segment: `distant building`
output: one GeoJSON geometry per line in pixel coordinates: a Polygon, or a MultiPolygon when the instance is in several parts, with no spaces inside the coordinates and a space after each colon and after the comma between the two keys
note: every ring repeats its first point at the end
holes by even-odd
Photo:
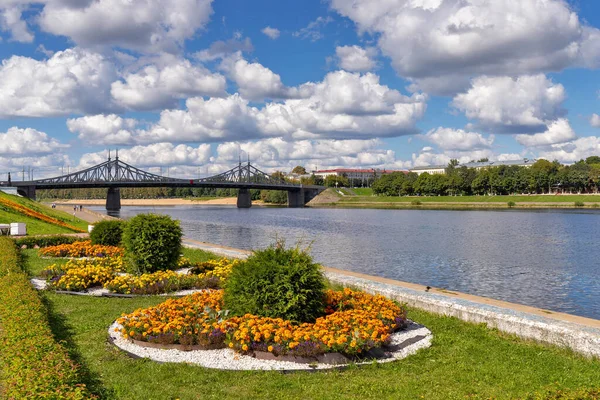
{"type": "Polygon", "coordinates": [[[523,159],[521,160],[494,161],[482,162],[472,162],[464,164],[459,164],[459,167],[464,165],[469,168],[474,168],[478,170],[487,168],[491,167],[504,166],[512,166],[529,167],[534,164],[538,160],[532,159],[523,159]]]}
{"type": "MultiPolygon", "coordinates": [[[[463,164],[459,164],[458,167],[464,166],[468,168],[473,168],[479,170],[492,167],[503,166],[514,166],[529,167],[537,161],[534,159],[523,159],[521,160],[493,161],[481,162],[472,162],[463,164]]],[[[422,173],[427,172],[430,174],[445,174],[445,170],[447,167],[447,165],[437,165],[433,166],[429,166],[417,167],[410,169],[410,172],[414,172],[420,175],[422,173]]]]}
{"type": "Polygon", "coordinates": [[[433,175],[434,174],[445,174],[445,171],[446,165],[434,165],[432,166],[428,166],[416,167],[408,171],[416,173],[419,175],[426,172],[433,175]]]}
{"type": "Polygon", "coordinates": [[[317,170],[312,172],[315,176],[319,176],[324,179],[328,176],[332,175],[339,176],[343,176],[351,180],[365,182],[372,180],[384,174],[388,174],[398,172],[408,173],[408,171],[389,170],[379,169],[353,169],[339,168],[337,169],[317,170]]]}

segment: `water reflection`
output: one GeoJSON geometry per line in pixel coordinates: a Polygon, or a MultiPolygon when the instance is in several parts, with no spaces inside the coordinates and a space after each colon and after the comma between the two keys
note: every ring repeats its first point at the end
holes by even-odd
{"type": "Polygon", "coordinates": [[[309,209],[263,208],[241,209],[219,206],[178,206],[174,207],[124,207],[118,215],[127,218],[141,212],[155,212],[168,214],[180,220],[186,236],[196,239],[246,249],[261,248],[273,243],[277,237],[284,238],[289,245],[301,241],[312,244],[312,253],[316,260],[326,265],[417,283],[450,289],[600,319],[600,302],[597,297],[600,292],[600,247],[594,242],[600,232],[600,212],[592,210],[563,210],[457,211],[309,209]]]}

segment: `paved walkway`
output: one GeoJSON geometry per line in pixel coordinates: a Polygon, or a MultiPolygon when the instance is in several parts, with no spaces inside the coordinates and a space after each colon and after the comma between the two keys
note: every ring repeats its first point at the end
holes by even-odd
{"type": "MultiPolygon", "coordinates": [[[[478,296],[435,288],[333,268],[324,267],[327,278],[334,282],[348,286],[357,287],[370,293],[384,295],[414,307],[438,314],[453,316],[463,320],[475,323],[485,323],[489,326],[524,338],[569,348],[588,356],[600,357],[600,320],[592,319],[478,296]]],[[[198,248],[228,257],[245,258],[252,252],[184,238],[184,246],[198,248]]]]}
{"type": "MultiPolygon", "coordinates": [[[[116,218],[94,211],[88,209],[83,207],[82,211],[75,211],[75,216],[83,220],[93,224],[99,221],[116,219],[116,218]]],[[[74,213],[73,209],[73,205],[63,205],[57,204],[56,209],[72,214],[74,213]]]]}

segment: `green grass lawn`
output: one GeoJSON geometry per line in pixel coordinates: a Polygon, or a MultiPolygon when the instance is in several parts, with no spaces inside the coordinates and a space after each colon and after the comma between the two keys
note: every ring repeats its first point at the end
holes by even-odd
{"type": "Polygon", "coordinates": [[[395,196],[373,196],[375,197],[359,195],[361,196],[347,197],[343,198],[340,202],[357,203],[371,202],[382,203],[408,203],[417,200],[423,203],[499,203],[506,204],[509,200],[518,203],[573,203],[577,201],[588,203],[596,203],[600,204],[600,195],[538,195],[524,196],[520,195],[498,196],[407,196],[403,197],[395,196]]]}
{"type": "MultiPolygon", "coordinates": [[[[63,341],[76,361],[82,365],[86,385],[103,399],[196,399],[200,398],[329,399],[436,399],[493,398],[502,399],[523,398],[529,393],[547,388],[584,388],[600,386],[600,361],[586,359],[569,351],[520,340],[483,326],[466,323],[454,318],[438,316],[417,310],[409,310],[409,317],[431,329],[434,335],[433,346],[403,360],[387,364],[375,364],[363,367],[351,367],[342,371],[283,374],[279,372],[225,371],[213,370],[185,364],[161,364],[150,361],[130,358],[107,342],[107,327],[123,313],[158,304],[166,299],[159,296],[138,297],[131,299],[59,295],[43,291],[42,296],[48,308],[52,329],[58,340],[63,341]]],[[[37,258],[36,251],[25,251],[30,274],[36,274],[45,266],[55,261],[37,258]]],[[[192,256],[195,250],[186,249],[185,253],[192,256]]],[[[197,257],[207,257],[199,252],[197,257]]]]}
{"type": "Polygon", "coordinates": [[[183,256],[189,259],[193,263],[198,262],[202,262],[214,259],[221,259],[222,257],[206,251],[200,249],[196,249],[192,248],[182,247],[182,252],[183,256]]]}
{"type": "MultiPolygon", "coordinates": [[[[74,233],[70,229],[39,220],[22,214],[16,211],[0,208],[0,223],[22,222],[27,224],[27,234],[32,235],[49,234],[74,233]]],[[[82,220],[66,212],[49,207],[39,202],[18,196],[7,194],[0,191],[0,197],[17,203],[23,206],[46,215],[87,231],[88,222],[82,220]]]]}
{"type": "Polygon", "coordinates": [[[370,188],[352,188],[353,192],[358,196],[372,196],[373,194],[373,190],[370,188]]]}

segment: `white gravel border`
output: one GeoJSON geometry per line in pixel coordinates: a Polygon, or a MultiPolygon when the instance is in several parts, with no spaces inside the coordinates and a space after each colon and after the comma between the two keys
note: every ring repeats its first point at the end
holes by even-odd
{"type": "MultiPolygon", "coordinates": [[[[340,368],[345,365],[319,364],[311,366],[307,364],[296,363],[287,361],[262,360],[249,356],[240,354],[229,348],[213,350],[204,350],[184,351],[173,349],[158,349],[143,347],[135,344],[128,339],[124,339],[120,333],[121,325],[114,321],[108,331],[112,343],[120,349],[135,356],[159,362],[187,363],[209,368],[227,370],[275,370],[286,371],[340,368]],[[115,329],[120,329],[116,333],[115,329]]],[[[392,357],[375,361],[381,363],[391,362],[405,358],[421,349],[430,347],[433,335],[430,330],[409,320],[409,326],[404,330],[391,334],[391,345],[398,345],[417,336],[424,336],[421,339],[395,352],[391,353],[392,357]]],[[[354,364],[359,365],[372,364],[374,361],[365,361],[354,364]]]]}

